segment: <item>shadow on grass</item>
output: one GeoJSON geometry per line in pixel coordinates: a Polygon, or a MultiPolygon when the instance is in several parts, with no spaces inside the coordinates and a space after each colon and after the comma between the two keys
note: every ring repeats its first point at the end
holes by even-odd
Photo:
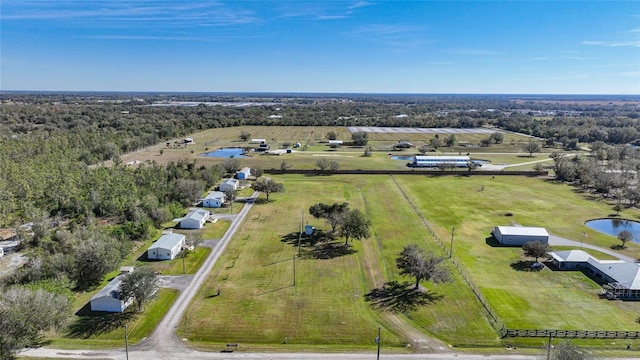
{"type": "Polygon", "coordinates": [[[421,306],[433,303],[443,298],[443,295],[438,295],[427,290],[423,291],[415,289],[413,285],[408,282],[401,283],[394,281],[387,283],[385,283],[383,287],[374,289],[365,295],[365,300],[371,303],[373,307],[379,310],[388,311],[396,313],[413,310],[421,306]]]}
{"type": "Polygon", "coordinates": [[[123,328],[124,324],[130,322],[137,314],[133,311],[127,311],[123,313],[93,312],[90,308],[90,304],[88,303],[74,315],[79,316],[69,327],[67,335],[72,338],[87,339],[105,333],[107,333],[119,328],[123,328]]]}
{"type": "Polygon", "coordinates": [[[536,261],[524,260],[520,260],[518,261],[510,264],[511,268],[517,271],[533,272],[537,272],[541,270],[543,268],[539,267],[533,267],[534,262],[536,261]]]}
{"type": "Polygon", "coordinates": [[[485,243],[490,246],[493,247],[509,247],[508,245],[504,245],[499,242],[495,237],[491,236],[486,238],[485,239],[485,243]]]}
{"type": "Polygon", "coordinates": [[[321,243],[311,248],[305,250],[300,256],[304,259],[331,259],[356,253],[357,251],[350,246],[346,245],[341,242],[324,242],[326,243],[321,243]]]}
{"type": "Polygon", "coordinates": [[[298,242],[300,242],[300,247],[305,248],[312,247],[319,243],[325,242],[331,240],[333,238],[322,230],[316,230],[313,234],[309,235],[303,234],[298,233],[300,232],[294,232],[287,234],[282,237],[281,241],[294,246],[298,246],[298,242]]]}
{"type": "Polygon", "coordinates": [[[616,250],[622,250],[626,249],[626,246],[624,246],[620,244],[613,244],[615,245],[611,245],[610,248],[616,250]]]}

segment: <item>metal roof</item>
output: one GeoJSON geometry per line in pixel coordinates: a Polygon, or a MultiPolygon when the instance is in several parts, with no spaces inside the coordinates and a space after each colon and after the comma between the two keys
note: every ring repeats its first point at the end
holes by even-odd
{"type": "Polygon", "coordinates": [[[91,301],[99,298],[106,297],[110,297],[115,299],[119,299],[120,295],[120,290],[119,288],[123,278],[123,275],[118,275],[112,280],[103,288],[91,298],[91,301]]]}
{"type": "Polygon", "coordinates": [[[499,230],[500,234],[503,236],[546,236],[548,237],[549,235],[545,228],[537,227],[531,227],[509,226],[496,226],[499,230]]]}
{"type": "Polygon", "coordinates": [[[561,251],[549,252],[549,255],[555,259],[560,261],[575,262],[587,262],[592,256],[585,252],[581,250],[567,250],[565,251],[561,251]]]}
{"type": "Polygon", "coordinates": [[[151,249],[159,248],[166,249],[171,249],[181,242],[185,237],[185,235],[173,233],[171,234],[167,234],[163,235],[153,244],[148,248],[151,249]]]}

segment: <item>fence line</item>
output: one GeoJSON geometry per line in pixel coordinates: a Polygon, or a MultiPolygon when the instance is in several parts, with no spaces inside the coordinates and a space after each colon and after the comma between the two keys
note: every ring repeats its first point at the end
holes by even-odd
{"type": "Polygon", "coordinates": [[[278,169],[272,168],[270,169],[263,169],[264,173],[273,175],[280,174],[297,174],[314,175],[319,176],[348,174],[361,175],[411,175],[434,176],[470,176],[474,175],[483,176],[529,176],[533,177],[540,176],[548,176],[548,171],[469,171],[451,170],[447,171],[420,169],[410,170],[364,170],[360,169],[350,170],[342,170],[344,169],[322,171],[318,169],[278,169]]]}
{"type": "Polygon", "coordinates": [[[548,337],[561,338],[584,339],[640,339],[640,331],[617,331],[595,330],[562,330],[540,329],[535,330],[529,329],[528,330],[522,329],[506,329],[506,333],[503,337],[548,337]]]}
{"type": "MultiPolygon", "coordinates": [[[[508,331],[503,324],[499,321],[497,316],[493,312],[479,290],[477,289],[461,266],[454,259],[450,259],[464,281],[470,288],[478,300],[483,306],[484,309],[492,322],[491,322],[499,335],[504,338],[507,331],[508,331]]],[[[391,176],[392,181],[400,191],[407,202],[418,216],[422,224],[426,227],[443,251],[446,253],[446,248],[439,236],[436,233],[431,226],[429,222],[422,212],[397,182],[393,176],[391,176]]]]}

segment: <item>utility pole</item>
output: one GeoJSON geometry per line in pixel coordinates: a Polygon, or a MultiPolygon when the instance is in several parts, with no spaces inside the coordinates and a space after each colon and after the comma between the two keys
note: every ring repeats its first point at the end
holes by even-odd
{"type": "Polygon", "coordinates": [[[294,252],[293,259],[293,285],[295,288],[296,284],[296,256],[294,252]]]}
{"type": "Polygon", "coordinates": [[[380,352],[381,334],[381,327],[379,326],[378,330],[378,334],[375,340],[375,341],[377,345],[377,360],[381,359],[380,358],[380,352]]]}
{"type": "Polygon", "coordinates": [[[129,360],[128,353],[128,339],[127,324],[125,324],[124,327],[125,344],[126,360],[129,360]]]}
{"type": "Polygon", "coordinates": [[[301,246],[301,238],[303,229],[304,219],[304,213],[305,212],[301,211],[301,221],[299,233],[298,244],[298,251],[297,255],[300,256],[301,246]]]}
{"type": "Polygon", "coordinates": [[[455,231],[455,227],[452,227],[451,234],[450,251],[449,258],[452,258],[453,244],[454,237],[455,231]]]}
{"type": "Polygon", "coordinates": [[[551,342],[552,340],[551,333],[549,333],[548,343],[547,360],[550,360],[551,352],[551,342]]]}

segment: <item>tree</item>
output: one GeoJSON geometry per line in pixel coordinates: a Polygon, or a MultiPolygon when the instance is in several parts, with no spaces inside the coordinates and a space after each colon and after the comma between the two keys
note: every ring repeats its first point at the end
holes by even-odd
{"type": "Polygon", "coordinates": [[[363,157],[370,157],[372,155],[373,151],[373,147],[371,146],[366,146],[364,149],[363,157]]]}
{"type": "Polygon", "coordinates": [[[239,136],[240,140],[244,141],[248,141],[250,139],[251,135],[251,134],[245,131],[241,131],[239,136]]]}
{"type": "Polygon", "coordinates": [[[419,289],[420,280],[430,280],[434,283],[441,283],[451,281],[451,276],[450,269],[443,264],[444,257],[439,257],[431,252],[426,252],[416,244],[411,244],[404,247],[396,260],[396,265],[400,271],[400,275],[407,275],[416,279],[415,286],[415,290],[419,289]]]}
{"type": "Polygon", "coordinates": [[[587,353],[578,346],[568,341],[563,341],[557,345],[552,349],[550,359],[553,360],[586,360],[592,358],[587,353]]]}
{"type": "Polygon", "coordinates": [[[204,183],[200,180],[196,180],[180,178],[176,182],[173,190],[176,196],[180,201],[184,205],[188,205],[197,199],[200,198],[205,189],[204,183]]]}
{"type": "Polygon", "coordinates": [[[236,199],[236,191],[232,189],[228,189],[224,191],[225,196],[225,200],[229,202],[231,205],[236,199]]]}
{"type": "Polygon", "coordinates": [[[340,166],[338,162],[334,161],[330,161],[329,164],[329,170],[330,172],[334,172],[338,170],[340,166]]]}
{"type": "Polygon", "coordinates": [[[280,169],[284,171],[290,168],[292,166],[285,161],[281,161],[283,162],[280,165],[280,169]]]}
{"type": "Polygon", "coordinates": [[[220,165],[224,171],[228,174],[234,174],[240,169],[241,165],[239,160],[234,158],[231,158],[226,160],[222,163],[220,165]]]}
{"type": "Polygon", "coordinates": [[[260,167],[258,166],[251,169],[251,174],[257,178],[262,176],[264,172],[264,170],[260,167]]]}
{"type": "Polygon", "coordinates": [[[93,234],[87,239],[81,239],[74,252],[71,278],[78,289],[85,289],[97,284],[101,281],[103,276],[108,272],[114,269],[120,261],[121,256],[117,242],[113,239],[101,234],[93,234]]]}
{"type": "Polygon", "coordinates": [[[252,188],[256,191],[262,192],[265,193],[266,197],[266,201],[269,201],[270,194],[273,193],[283,192],[284,190],[284,186],[282,183],[278,183],[274,181],[270,181],[266,182],[257,182],[252,185],[252,188]]]}
{"type": "Polygon", "coordinates": [[[454,134],[450,134],[445,140],[445,146],[450,147],[454,145],[455,145],[456,139],[454,134]]]}
{"type": "Polygon", "coordinates": [[[41,289],[32,289],[20,286],[15,286],[0,292],[0,339],[0,359],[13,359],[15,352],[25,347],[37,344],[40,339],[40,333],[53,328],[59,329],[67,322],[72,305],[71,299],[63,294],[59,294],[41,289]]]}
{"type": "Polygon", "coordinates": [[[348,245],[348,240],[351,238],[356,239],[360,239],[369,237],[369,232],[370,222],[359,209],[347,210],[339,221],[338,231],[339,235],[345,237],[345,245],[348,245]]]}
{"type": "Polygon", "coordinates": [[[366,146],[368,142],[368,133],[364,132],[356,132],[352,134],[352,140],[354,145],[357,146],[366,146]]]}
{"type": "Polygon", "coordinates": [[[337,139],[337,135],[335,131],[328,131],[326,135],[326,138],[329,140],[335,140],[337,139]]]}
{"type": "Polygon", "coordinates": [[[349,204],[345,202],[341,203],[335,203],[331,205],[320,203],[312,205],[309,209],[309,213],[314,217],[320,219],[325,219],[331,227],[331,233],[335,232],[343,216],[349,209],[349,204]]]}
{"type": "Polygon", "coordinates": [[[319,168],[321,172],[325,172],[329,167],[330,166],[330,162],[326,159],[320,159],[316,161],[315,165],[319,168]]]}
{"type": "Polygon", "coordinates": [[[529,157],[532,157],[532,154],[535,153],[540,152],[541,149],[539,144],[536,142],[532,140],[531,140],[523,146],[523,149],[524,151],[529,153],[529,157]]]}
{"type": "Polygon", "coordinates": [[[429,152],[431,148],[430,146],[425,144],[426,145],[419,146],[417,150],[418,150],[420,154],[424,155],[425,153],[429,152]]]}
{"type": "Polygon", "coordinates": [[[536,240],[534,241],[530,241],[525,243],[522,247],[525,256],[531,257],[535,258],[537,263],[540,257],[545,257],[548,252],[552,250],[550,246],[546,243],[540,240],[536,240]]]}
{"type": "Polygon", "coordinates": [[[443,143],[438,137],[433,137],[435,138],[430,139],[430,145],[435,149],[439,149],[437,148],[442,147],[443,143]]]}
{"type": "Polygon", "coordinates": [[[133,300],[134,303],[138,312],[142,312],[144,303],[150,300],[156,292],[159,286],[159,281],[155,272],[150,267],[142,267],[123,276],[120,288],[121,298],[126,301],[133,300]]]}
{"type": "Polygon", "coordinates": [[[624,249],[626,245],[626,242],[633,240],[633,235],[630,231],[626,230],[624,230],[619,233],[618,233],[617,237],[622,243],[621,248],[624,249]]]}
{"type": "Polygon", "coordinates": [[[502,143],[504,141],[504,137],[503,133],[499,132],[495,132],[490,135],[490,139],[496,144],[502,143]]]}

